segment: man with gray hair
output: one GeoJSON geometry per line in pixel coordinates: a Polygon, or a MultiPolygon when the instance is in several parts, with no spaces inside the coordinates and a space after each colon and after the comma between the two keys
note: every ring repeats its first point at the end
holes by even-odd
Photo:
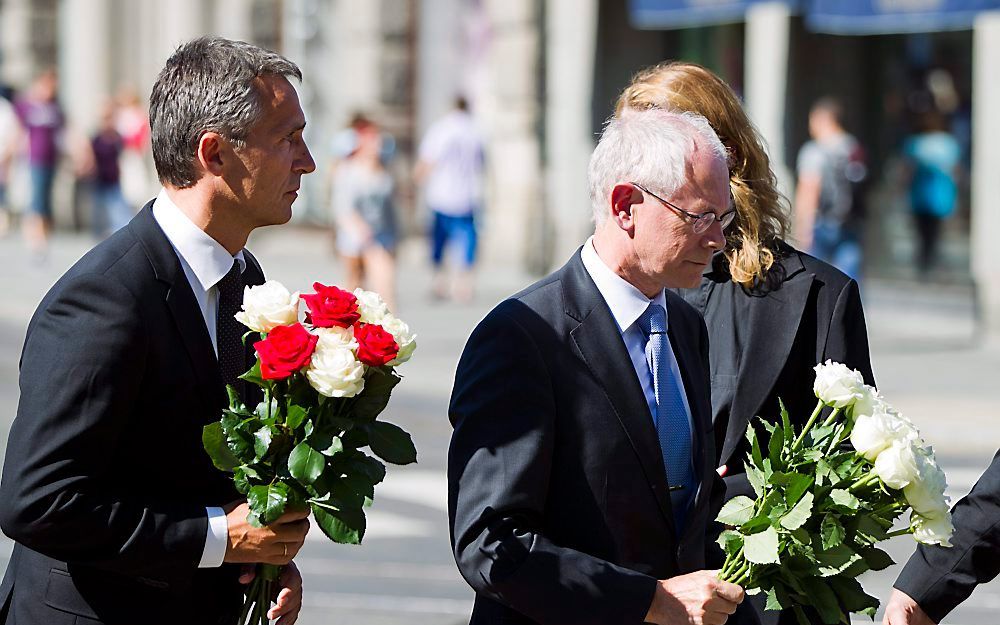
{"type": "Polygon", "coordinates": [[[631,113],[608,124],[593,155],[589,173],[596,232],[563,268],[497,306],[472,333],[459,364],[449,412],[453,427],[448,468],[452,546],[460,572],[477,593],[471,623],[675,624],[686,623],[720,625],[734,612],[744,592],[705,569],[707,528],[721,504],[723,486],[716,472],[710,417],[707,329],[696,311],[666,288],[696,286],[713,255],[725,242],[723,230],[733,219],[725,149],[704,119],[694,115],[651,110],[631,113]]]}
{"type": "MultiPolygon", "coordinates": [[[[204,37],[181,46],[167,62],[152,90],[150,112],[154,159],[163,189],[130,223],[84,256],[48,291],[29,324],[21,360],[19,407],[9,438],[0,491],[0,528],[17,542],[0,589],[0,623],[27,625],[47,623],[236,623],[242,603],[241,566],[251,563],[287,565],[272,616],[283,625],[294,623],[301,605],[301,577],[292,562],[308,530],[307,512],[287,513],[271,526],[255,529],[246,522],[247,508],[227,476],[214,468],[201,446],[201,431],[228,405],[225,387],[253,364],[252,348],[244,347],[234,315],[240,307],[244,286],[263,283],[260,265],[244,246],[252,229],[288,222],[302,175],[316,168],[303,138],[304,116],[289,77],[301,79],[299,68],[285,58],[246,43],[204,37]]],[[[243,387],[247,403],[258,401],[243,387]]]]}

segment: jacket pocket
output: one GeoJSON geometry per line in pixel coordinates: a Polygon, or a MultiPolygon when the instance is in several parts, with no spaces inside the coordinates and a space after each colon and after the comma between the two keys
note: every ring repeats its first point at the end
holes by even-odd
{"type": "Polygon", "coordinates": [[[45,596],[45,604],[49,607],[78,616],[93,620],[99,624],[99,617],[78,591],[72,577],[68,572],[53,568],[49,573],[45,596]]]}

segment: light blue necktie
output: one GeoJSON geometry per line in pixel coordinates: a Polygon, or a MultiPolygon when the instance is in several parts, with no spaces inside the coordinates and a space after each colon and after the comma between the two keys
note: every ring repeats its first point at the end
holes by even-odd
{"type": "Polygon", "coordinates": [[[670,364],[668,338],[666,332],[666,314],[664,308],[656,303],[651,303],[638,320],[639,326],[648,338],[645,351],[652,375],[656,405],[656,427],[671,494],[677,532],[683,528],[688,506],[694,494],[695,483],[692,465],[692,446],[690,424],[683,402],[681,387],[671,370],[670,364]]]}

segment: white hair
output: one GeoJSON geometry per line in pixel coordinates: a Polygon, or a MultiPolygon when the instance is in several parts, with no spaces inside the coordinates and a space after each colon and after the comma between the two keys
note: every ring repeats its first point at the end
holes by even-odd
{"type": "Polygon", "coordinates": [[[676,112],[653,108],[644,110],[628,110],[619,117],[609,119],[591,158],[588,170],[589,189],[595,225],[600,226],[607,218],[611,192],[615,185],[634,181],[656,193],[670,195],[686,183],[686,166],[697,142],[706,147],[723,163],[728,164],[727,151],[704,116],[689,112],[676,112]]]}

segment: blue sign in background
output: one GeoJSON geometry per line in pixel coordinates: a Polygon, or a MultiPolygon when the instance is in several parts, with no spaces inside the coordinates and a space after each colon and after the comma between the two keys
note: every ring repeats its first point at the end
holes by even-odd
{"type": "Polygon", "coordinates": [[[971,28],[976,14],[983,11],[1000,9],[1000,0],[811,0],[806,9],[806,25],[811,31],[839,34],[874,34],[928,32],[967,29],[971,28]]]}
{"type": "MultiPolygon", "coordinates": [[[[791,5],[794,12],[803,12],[808,29],[817,32],[851,35],[930,32],[971,28],[976,15],[985,10],[1000,10],[1000,0],[779,0],[791,5]]],[[[691,27],[742,21],[750,5],[768,0],[629,0],[629,14],[633,27],[641,29],[666,29],[691,27]]]]}

